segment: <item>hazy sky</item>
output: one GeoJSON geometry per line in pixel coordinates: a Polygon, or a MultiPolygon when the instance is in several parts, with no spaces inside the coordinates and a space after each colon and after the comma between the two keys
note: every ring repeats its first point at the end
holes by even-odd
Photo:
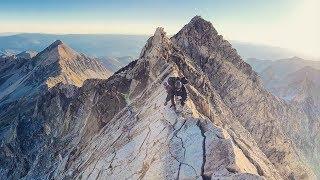
{"type": "Polygon", "coordinates": [[[55,33],[98,33],[133,34],[152,34],[156,27],[160,26],[164,27],[168,34],[174,34],[195,15],[200,15],[204,18],[212,22],[218,32],[228,39],[279,46],[319,57],[320,55],[320,46],[318,45],[320,40],[320,0],[200,0],[157,0],[155,1],[147,0],[52,0],[0,0],[0,32],[32,32],[55,33]]]}

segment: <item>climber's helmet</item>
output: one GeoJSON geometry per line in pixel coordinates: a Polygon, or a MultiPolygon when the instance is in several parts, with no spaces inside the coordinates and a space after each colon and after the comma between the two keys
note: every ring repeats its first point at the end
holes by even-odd
{"type": "Polygon", "coordinates": [[[182,82],[179,80],[178,79],[175,83],[175,87],[178,91],[179,90],[182,88],[182,82]]]}

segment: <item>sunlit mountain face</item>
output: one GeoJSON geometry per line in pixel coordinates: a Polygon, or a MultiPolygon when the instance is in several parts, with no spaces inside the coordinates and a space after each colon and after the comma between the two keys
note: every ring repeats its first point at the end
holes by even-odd
{"type": "Polygon", "coordinates": [[[0,128],[1,140],[0,155],[3,162],[0,166],[2,179],[174,179],[315,179],[319,173],[318,165],[320,161],[317,155],[319,132],[319,71],[316,67],[316,63],[305,67],[307,61],[297,58],[275,61],[262,61],[255,59],[244,60],[233,46],[219,34],[210,22],[197,15],[172,37],[168,36],[163,28],[157,28],[153,36],[149,37],[137,58],[125,57],[99,59],[88,56],[75,50],[64,42],[57,40],[39,53],[26,52],[1,58],[0,101],[0,128]],[[188,96],[184,107],[177,103],[177,111],[164,104],[167,94],[163,85],[169,77],[185,77],[189,82],[185,86],[188,96]]]}
{"type": "Polygon", "coordinates": [[[61,0],[49,1],[32,0],[26,1],[0,1],[1,26],[0,31],[0,179],[52,180],[75,179],[119,180],[126,179],[184,180],[188,179],[221,180],[320,180],[320,89],[319,0],[289,1],[198,1],[194,0],[182,1],[163,0],[159,1],[65,1],[61,0]]]}

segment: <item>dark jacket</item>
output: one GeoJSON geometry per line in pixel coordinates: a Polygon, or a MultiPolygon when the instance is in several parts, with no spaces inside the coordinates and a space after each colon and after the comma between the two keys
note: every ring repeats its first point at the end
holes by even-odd
{"type": "Polygon", "coordinates": [[[171,105],[175,107],[174,95],[175,96],[180,96],[181,98],[181,105],[184,105],[187,98],[187,93],[186,89],[184,85],[188,83],[187,79],[185,77],[179,78],[181,77],[169,77],[168,80],[168,84],[166,85],[166,89],[168,94],[167,95],[166,102],[170,101],[171,99],[171,105]],[[182,83],[182,87],[180,89],[176,89],[175,86],[176,81],[178,81],[179,79],[182,83]]]}

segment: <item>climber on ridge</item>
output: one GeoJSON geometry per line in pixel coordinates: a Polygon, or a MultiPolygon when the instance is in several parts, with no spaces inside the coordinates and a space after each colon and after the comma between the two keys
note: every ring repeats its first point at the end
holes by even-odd
{"type": "Polygon", "coordinates": [[[184,85],[188,83],[187,79],[185,77],[179,78],[181,77],[169,77],[167,82],[164,83],[165,88],[167,92],[167,96],[164,105],[166,106],[169,101],[171,100],[171,106],[169,107],[173,107],[175,111],[176,109],[175,100],[175,96],[179,96],[181,97],[180,102],[183,107],[185,103],[187,98],[187,94],[186,89],[184,85]]]}

